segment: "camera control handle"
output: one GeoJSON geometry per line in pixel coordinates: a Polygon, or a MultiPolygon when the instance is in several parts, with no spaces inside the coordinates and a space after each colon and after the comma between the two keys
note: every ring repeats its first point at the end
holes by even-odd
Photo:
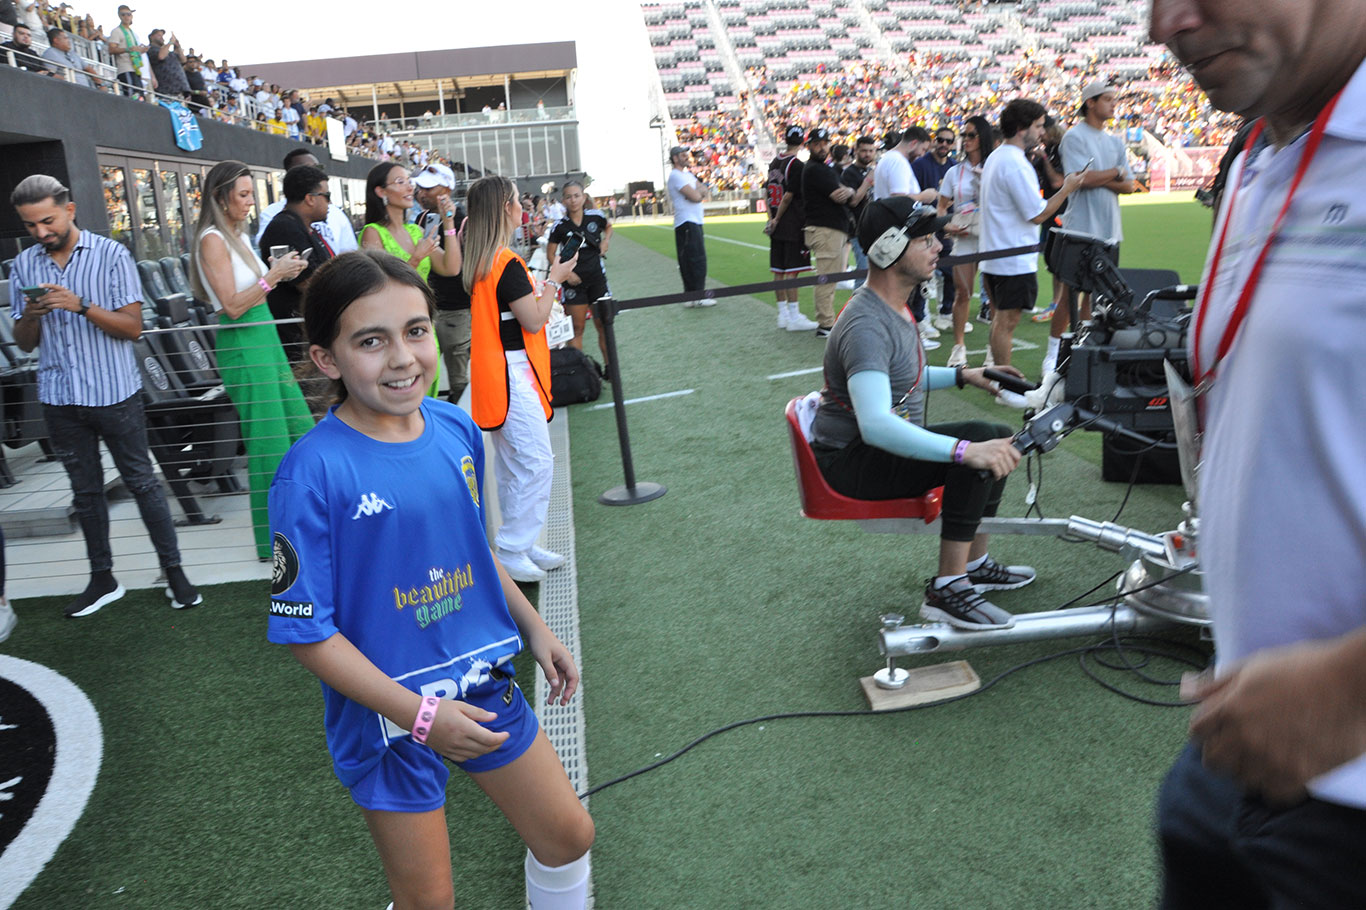
{"type": "Polygon", "coordinates": [[[992,368],[984,369],[983,374],[985,378],[996,382],[1004,389],[1021,394],[1038,389],[1037,384],[1031,384],[1027,381],[1008,373],[992,368]]]}

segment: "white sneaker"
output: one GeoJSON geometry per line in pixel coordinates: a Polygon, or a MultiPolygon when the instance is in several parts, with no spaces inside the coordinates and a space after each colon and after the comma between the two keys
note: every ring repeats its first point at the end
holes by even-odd
{"type": "Polygon", "coordinates": [[[794,304],[789,312],[786,329],[793,332],[814,330],[819,327],[818,323],[805,317],[794,304]]]}
{"type": "Polygon", "coordinates": [[[1038,388],[1024,394],[1029,407],[1041,412],[1051,406],[1063,402],[1064,384],[1063,377],[1055,372],[1047,372],[1038,388]]]}
{"type": "Polygon", "coordinates": [[[779,302],[777,306],[777,327],[781,330],[788,328],[789,320],[789,315],[788,304],[784,302],[779,302]]]}
{"type": "Polygon", "coordinates": [[[965,333],[970,333],[974,330],[973,321],[969,320],[965,322],[964,329],[965,333]]]}
{"type": "Polygon", "coordinates": [[[536,566],[547,572],[559,568],[565,564],[567,558],[563,555],[538,546],[533,546],[527,555],[536,566]]]}
{"type": "Polygon", "coordinates": [[[855,279],[847,279],[837,282],[836,288],[842,289],[855,290],[855,279]]]}
{"type": "Polygon", "coordinates": [[[923,338],[936,339],[940,337],[940,331],[934,327],[931,320],[927,320],[919,324],[919,329],[923,338]]]}
{"type": "Polygon", "coordinates": [[[936,350],[941,347],[941,342],[928,338],[922,337],[922,345],[925,352],[936,350]]]}
{"type": "Polygon", "coordinates": [[[512,579],[519,582],[530,583],[544,581],[547,573],[534,563],[527,553],[512,554],[499,550],[494,554],[512,579]]]}
{"type": "Polygon", "coordinates": [[[695,301],[685,301],[680,305],[684,308],[694,308],[699,306],[699,302],[695,301]]]}
{"type": "Polygon", "coordinates": [[[996,395],[996,401],[1001,405],[1022,410],[1028,407],[1028,401],[1023,394],[1010,391],[1002,388],[996,395]]]}
{"type": "Polygon", "coordinates": [[[936,314],[931,321],[934,328],[940,331],[950,331],[952,328],[952,317],[942,314],[936,314]]]}
{"type": "Polygon", "coordinates": [[[994,358],[992,353],[989,348],[986,353],[985,359],[983,364],[983,368],[991,368],[995,366],[994,358]]]}
{"type": "Polygon", "coordinates": [[[11,634],[17,623],[17,616],[13,608],[6,599],[0,598],[0,642],[5,641],[11,634]]]}
{"type": "Polygon", "coordinates": [[[695,302],[695,306],[700,307],[712,307],[716,305],[716,301],[713,299],[703,299],[695,302]]]}
{"type": "Polygon", "coordinates": [[[965,345],[961,345],[955,344],[952,349],[947,362],[946,366],[951,368],[962,366],[967,367],[967,357],[965,345]]]}

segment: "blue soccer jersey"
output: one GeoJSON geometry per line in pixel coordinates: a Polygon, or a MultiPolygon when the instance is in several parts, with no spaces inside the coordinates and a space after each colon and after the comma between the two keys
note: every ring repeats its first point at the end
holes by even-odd
{"type": "MultiPolygon", "coordinates": [[[[420,405],[426,426],[420,438],[408,443],[385,443],[361,434],[331,413],[293,446],[280,465],[270,489],[269,511],[274,540],[274,571],[267,637],[275,643],[315,643],[340,632],[383,672],[414,692],[456,699],[510,685],[511,660],[523,645],[507,606],[486,538],[482,506],[483,452],[481,433],[470,417],[454,405],[428,398],[420,405]]],[[[375,766],[391,742],[410,735],[377,713],[341,695],[323,683],[326,736],[338,778],[349,788],[375,766]]]]}

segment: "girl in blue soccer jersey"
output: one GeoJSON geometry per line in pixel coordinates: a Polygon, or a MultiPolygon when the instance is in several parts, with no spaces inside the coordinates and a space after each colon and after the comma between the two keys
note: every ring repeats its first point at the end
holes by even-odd
{"type": "Polygon", "coordinates": [[[454,907],[450,849],[444,806],[449,760],[467,772],[509,819],[530,849],[525,863],[527,890],[535,910],[584,907],[594,825],[513,678],[512,657],[526,646],[548,677],[551,703],[567,704],[580,679],[570,652],[559,642],[493,556],[487,542],[482,507],[483,452],[481,432],[463,410],[423,395],[437,364],[431,292],[412,267],[387,254],[363,251],[341,255],[318,269],[306,293],[303,316],[312,360],[335,384],[340,403],[290,450],[276,474],[268,499],[274,542],[274,572],[268,634],[322,680],[326,735],[336,774],[360,806],[384,866],[396,910],[454,907]]]}

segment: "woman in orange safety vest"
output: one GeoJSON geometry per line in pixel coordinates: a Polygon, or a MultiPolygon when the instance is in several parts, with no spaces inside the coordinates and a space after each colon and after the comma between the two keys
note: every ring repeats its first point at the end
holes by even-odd
{"type": "Polygon", "coordinates": [[[578,258],[552,264],[546,282],[535,282],[522,259],[507,246],[524,213],[516,185],[508,178],[490,175],[472,183],[467,196],[468,219],[465,227],[463,283],[471,298],[470,390],[472,415],[477,424],[492,434],[495,450],[498,499],[503,522],[494,539],[494,553],[514,580],[535,583],[564,563],[564,557],[536,545],[546,521],[554,463],[546,424],[551,417],[549,352],[544,329],[561,283],[573,270],[578,258]]]}

